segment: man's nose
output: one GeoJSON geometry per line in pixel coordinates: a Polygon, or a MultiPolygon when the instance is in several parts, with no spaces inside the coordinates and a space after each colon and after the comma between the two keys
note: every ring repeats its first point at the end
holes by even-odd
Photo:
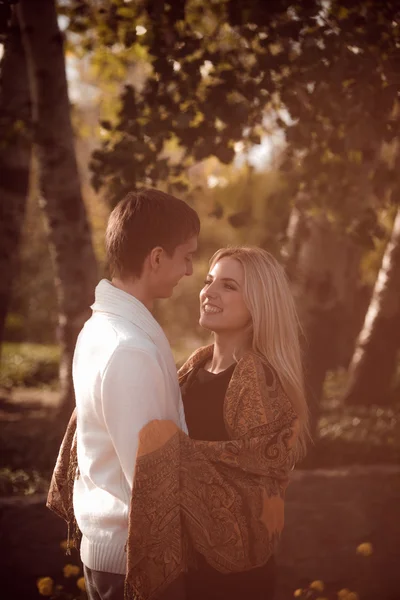
{"type": "Polygon", "coordinates": [[[185,275],[187,276],[191,276],[193,273],[193,264],[191,262],[186,265],[186,271],[185,275]]]}

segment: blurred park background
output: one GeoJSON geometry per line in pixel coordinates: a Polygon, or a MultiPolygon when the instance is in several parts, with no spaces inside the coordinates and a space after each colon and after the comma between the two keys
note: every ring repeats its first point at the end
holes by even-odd
{"type": "Polygon", "coordinates": [[[282,261],[290,279],[304,333],[302,343],[314,443],[288,491],[287,523],[279,564],[280,581],[277,598],[319,598],[399,600],[398,562],[400,479],[400,140],[400,2],[369,0],[21,0],[0,0],[0,418],[1,545],[9,558],[2,563],[4,597],[34,599],[40,594],[74,598],[85,593],[71,582],[79,573],[68,567],[57,584],[57,570],[66,562],[59,547],[64,527],[42,507],[62,434],[72,409],[71,360],[77,333],[89,315],[95,284],[107,274],[103,240],[108,213],[128,191],[145,186],[159,187],[184,199],[197,210],[203,223],[193,276],[180,283],[172,299],[158,304],[155,314],[168,335],[178,364],[210,337],[198,327],[198,297],[211,255],[222,246],[242,243],[264,247],[282,261]],[[38,577],[52,577],[38,585],[38,577]]]}

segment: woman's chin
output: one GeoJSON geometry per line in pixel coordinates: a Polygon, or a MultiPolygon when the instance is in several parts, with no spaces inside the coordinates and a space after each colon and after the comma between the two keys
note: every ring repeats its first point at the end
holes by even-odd
{"type": "Polygon", "coordinates": [[[203,328],[210,331],[214,332],[218,330],[219,329],[218,325],[218,321],[215,317],[203,314],[200,317],[199,321],[199,325],[203,328]]]}

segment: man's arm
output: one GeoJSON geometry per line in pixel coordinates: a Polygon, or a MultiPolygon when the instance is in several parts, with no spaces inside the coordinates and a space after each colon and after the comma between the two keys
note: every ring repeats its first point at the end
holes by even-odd
{"type": "Polygon", "coordinates": [[[154,419],[172,419],[172,415],[167,396],[163,373],[156,359],[146,352],[135,348],[121,346],[115,350],[104,372],[101,391],[103,413],[106,425],[124,474],[130,486],[132,488],[138,442],[138,435],[143,426],[154,419]]]}

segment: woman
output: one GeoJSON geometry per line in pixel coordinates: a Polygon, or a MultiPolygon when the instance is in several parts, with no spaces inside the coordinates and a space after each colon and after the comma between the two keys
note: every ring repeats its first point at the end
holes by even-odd
{"type": "Polygon", "coordinates": [[[181,368],[179,374],[189,438],[173,424],[159,421],[151,423],[142,431],[131,508],[128,555],[127,597],[207,599],[235,600],[249,597],[253,600],[266,600],[274,597],[274,552],[283,527],[284,492],[288,482],[288,474],[298,458],[304,454],[308,429],[308,411],[304,395],[298,333],[298,322],[293,301],[283,269],[271,255],[259,248],[238,247],[219,250],[211,260],[210,269],[200,296],[200,325],[214,334],[214,345],[198,349],[181,368]]]}
{"type": "MultiPolygon", "coordinates": [[[[196,352],[182,368],[180,373],[181,387],[189,435],[192,439],[213,441],[230,439],[230,433],[224,418],[224,402],[228,388],[237,364],[249,352],[258,357],[263,367],[265,379],[270,386],[281,381],[286,383],[287,392],[293,399],[293,404],[302,425],[299,441],[299,454],[304,441],[307,419],[307,409],[302,388],[302,381],[296,317],[290,292],[282,268],[267,252],[257,248],[237,248],[218,251],[211,260],[210,270],[200,293],[200,326],[214,333],[214,345],[196,352]]],[[[200,568],[189,571],[188,584],[190,598],[225,598],[230,599],[247,597],[266,600],[273,597],[275,574],[273,555],[263,566],[243,572],[225,575],[214,569],[199,555],[200,568]]]]}

